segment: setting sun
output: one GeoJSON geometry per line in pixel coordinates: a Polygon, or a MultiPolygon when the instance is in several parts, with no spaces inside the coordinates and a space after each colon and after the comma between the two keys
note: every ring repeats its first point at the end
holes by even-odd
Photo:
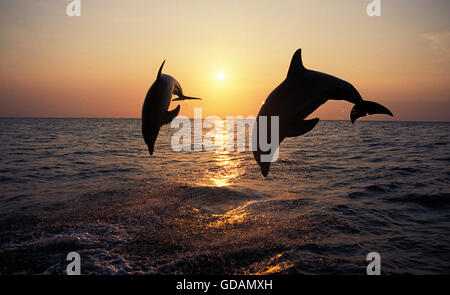
{"type": "Polygon", "coordinates": [[[218,80],[224,80],[225,76],[223,72],[218,72],[216,76],[218,80]]]}

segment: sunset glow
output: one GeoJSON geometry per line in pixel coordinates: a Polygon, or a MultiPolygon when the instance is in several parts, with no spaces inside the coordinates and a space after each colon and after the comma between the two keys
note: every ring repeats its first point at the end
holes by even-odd
{"type": "MultiPolygon", "coordinates": [[[[450,5],[449,1],[384,1],[381,17],[369,17],[366,13],[367,1],[284,1],[280,3],[271,1],[198,1],[192,2],[166,1],[135,1],[131,4],[116,0],[82,1],[81,16],[66,16],[66,1],[10,1],[0,2],[0,32],[1,50],[0,85],[0,116],[15,117],[139,117],[144,97],[149,87],[153,82],[161,62],[166,59],[164,72],[173,76],[180,82],[186,94],[204,98],[201,102],[182,103],[180,115],[192,116],[194,106],[203,108],[204,116],[213,115],[256,115],[261,104],[275,87],[285,78],[291,56],[297,48],[302,48],[305,67],[335,75],[351,82],[366,99],[371,99],[389,107],[395,115],[394,120],[448,120],[450,115],[450,25],[448,15],[450,5]]],[[[315,112],[322,119],[348,119],[351,106],[348,102],[330,101],[315,112]]],[[[381,116],[372,116],[371,119],[391,119],[381,116]]]]}
{"type": "MultiPolygon", "coordinates": [[[[406,286],[404,278],[450,274],[450,167],[450,0],[187,0],[0,0],[0,137],[1,141],[0,254],[0,280],[16,288],[21,281],[11,277],[101,276],[118,277],[120,286],[141,284],[147,293],[204,294],[252,293],[295,294],[311,288],[320,292],[323,286],[356,290],[345,277],[379,276],[366,289],[387,277],[403,277],[398,283],[406,286]],[[306,287],[308,276],[317,277],[306,287]],[[144,279],[120,279],[136,275],[144,279]]],[[[43,290],[52,288],[50,280],[42,279],[43,290]]]]}

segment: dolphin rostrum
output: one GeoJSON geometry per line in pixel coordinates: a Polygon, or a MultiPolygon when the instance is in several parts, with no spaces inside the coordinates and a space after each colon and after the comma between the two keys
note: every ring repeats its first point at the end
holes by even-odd
{"type": "Polygon", "coordinates": [[[178,96],[174,101],[194,99],[199,99],[201,98],[189,97],[184,95],[181,87],[178,81],[171,76],[170,75],[162,74],[162,69],[165,63],[165,59],[160,67],[155,81],[148,90],[142,109],[142,133],[146,144],[147,144],[150,155],[152,155],[154,150],[154,146],[161,126],[170,123],[178,114],[180,110],[180,104],[175,109],[168,111],[171,100],[173,94],[178,96]]]}
{"type": "MultiPolygon", "coordinates": [[[[313,129],[320,120],[317,118],[306,120],[304,119],[323,104],[329,100],[345,100],[355,104],[350,114],[350,118],[352,123],[357,119],[368,114],[384,114],[394,116],[386,107],[374,102],[363,100],[361,96],[352,84],[331,75],[307,69],[303,65],[301,53],[301,49],[297,49],[292,58],[286,79],[276,88],[272,92],[265,101],[258,114],[256,125],[259,131],[259,118],[263,116],[267,116],[267,122],[270,122],[271,116],[279,116],[279,129],[278,140],[280,144],[285,137],[295,137],[305,134],[313,129]]],[[[258,143],[257,148],[253,153],[255,158],[261,169],[263,176],[267,176],[269,171],[271,161],[261,161],[261,155],[265,155],[271,153],[268,151],[263,151],[258,143]]],[[[267,137],[269,143],[271,134],[271,124],[267,123],[267,137]]]]}

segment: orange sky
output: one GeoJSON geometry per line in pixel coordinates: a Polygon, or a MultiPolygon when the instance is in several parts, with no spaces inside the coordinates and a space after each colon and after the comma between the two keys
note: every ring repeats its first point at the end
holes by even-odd
{"type": "MultiPolygon", "coordinates": [[[[203,107],[203,115],[256,115],[264,99],[284,79],[293,52],[298,48],[303,48],[303,59],[306,67],[335,75],[352,83],[366,99],[374,100],[388,107],[395,115],[394,120],[450,121],[450,22],[448,16],[450,1],[382,0],[381,17],[369,17],[366,13],[367,0],[330,1],[264,1],[147,1],[81,0],[81,17],[66,16],[67,1],[34,1],[12,0],[0,2],[0,117],[139,117],[146,92],[154,80],[161,62],[166,59],[164,72],[173,76],[179,81],[187,95],[202,97],[202,102],[181,102],[182,115],[193,116],[193,107],[203,107]],[[224,72],[224,80],[217,79],[217,72],[224,72]]],[[[351,105],[345,102],[329,102],[314,113],[322,119],[348,119],[351,105]]],[[[390,120],[388,116],[372,116],[368,119],[390,120]]]]}

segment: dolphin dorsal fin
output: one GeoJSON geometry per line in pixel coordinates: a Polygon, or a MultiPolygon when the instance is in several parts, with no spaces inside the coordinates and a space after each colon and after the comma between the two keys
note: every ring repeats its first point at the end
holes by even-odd
{"type": "Polygon", "coordinates": [[[163,67],[165,63],[165,60],[164,60],[160,67],[158,72],[157,79],[161,76],[163,67]]]}
{"type": "Polygon", "coordinates": [[[304,70],[305,70],[305,67],[303,65],[301,51],[301,49],[298,49],[294,54],[292,58],[288,72],[287,77],[293,76],[299,73],[304,70]]]}

